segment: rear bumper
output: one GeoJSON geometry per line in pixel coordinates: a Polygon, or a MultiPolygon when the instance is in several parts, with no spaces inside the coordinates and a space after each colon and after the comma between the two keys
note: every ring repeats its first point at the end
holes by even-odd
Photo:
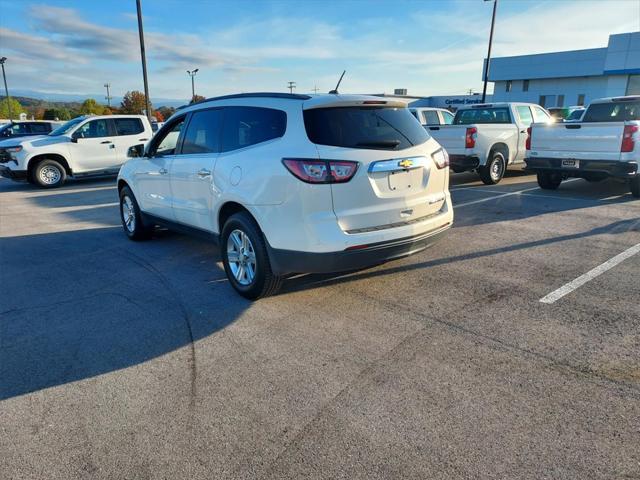
{"type": "Polygon", "coordinates": [[[6,167],[7,166],[0,165],[0,176],[6,178],[17,180],[23,180],[27,179],[27,170],[13,170],[6,167]]]}
{"type": "Polygon", "coordinates": [[[465,155],[460,155],[452,154],[454,155],[449,155],[450,167],[453,171],[457,173],[474,170],[478,168],[480,162],[478,157],[469,156],[465,155]]]}
{"type": "Polygon", "coordinates": [[[329,273],[349,271],[368,267],[417,253],[439,241],[451,226],[451,222],[434,230],[414,236],[367,245],[363,248],[333,252],[317,253],[275,249],[267,245],[271,262],[272,269],[276,275],[283,275],[295,273],[329,273]]]}
{"type": "Polygon", "coordinates": [[[537,158],[527,158],[525,161],[526,165],[525,170],[536,172],[552,171],[572,177],[583,177],[595,174],[600,175],[605,175],[610,177],[627,178],[633,177],[639,174],[639,167],[637,162],[631,161],[597,160],[586,160],[578,159],[580,168],[562,167],[562,159],[556,158],[537,158]]]}

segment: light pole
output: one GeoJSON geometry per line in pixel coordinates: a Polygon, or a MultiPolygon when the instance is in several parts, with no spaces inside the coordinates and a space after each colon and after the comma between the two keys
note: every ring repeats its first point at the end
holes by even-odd
{"type": "Polygon", "coordinates": [[[140,0],[136,0],[137,13],[139,36],[140,45],[143,76],[144,87],[145,101],[146,115],[151,122],[151,113],[149,97],[148,81],[147,77],[146,58],[144,42],[144,38],[142,17],[141,2],[140,0]]]}
{"type": "MultiPolygon", "coordinates": [[[[493,8],[491,25],[488,49],[487,58],[484,70],[484,81],[482,99],[482,103],[485,102],[487,86],[490,67],[491,52],[492,46],[492,41],[493,37],[497,6],[498,0],[493,0],[493,8]]],[[[484,0],[489,1],[491,0],[484,0]]]]}
{"type": "Polygon", "coordinates": [[[193,103],[195,100],[195,85],[194,78],[197,73],[198,73],[199,69],[197,68],[191,71],[187,70],[187,74],[191,77],[192,93],[192,97],[191,102],[193,103]]]}
{"type": "Polygon", "coordinates": [[[296,82],[292,81],[289,81],[288,83],[288,87],[286,88],[289,88],[291,94],[294,91],[292,90],[296,88],[296,82]]]}
{"type": "Polygon", "coordinates": [[[7,59],[6,57],[1,57],[0,60],[0,64],[2,68],[2,72],[5,90],[7,104],[9,115],[9,119],[11,124],[13,120],[12,116],[13,116],[11,105],[11,103],[8,91],[6,76],[4,64],[7,59]]]}
{"type": "Polygon", "coordinates": [[[105,97],[108,103],[108,107],[110,108],[110,102],[112,98],[110,95],[110,87],[111,87],[110,83],[105,83],[104,86],[106,89],[107,93],[106,97],[105,97]]]}

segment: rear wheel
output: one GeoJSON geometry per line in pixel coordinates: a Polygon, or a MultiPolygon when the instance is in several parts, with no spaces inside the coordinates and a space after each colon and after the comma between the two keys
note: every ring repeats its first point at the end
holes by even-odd
{"type": "Polygon", "coordinates": [[[484,184],[489,185],[493,185],[499,183],[505,174],[506,166],[506,162],[504,156],[499,152],[491,152],[487,164],[478,168],[479,175],[484,184]]]}
{"type": "Polygon", "coordinates": [[[562,181],[562,175],[557,173],[545,172],[541,172],[537,174],[537,181],[540,188],[548,190],[556,190],[560,185],[562,181]]]}
{"type": "Polygon", "coordinates": [[[120,204],[121,222],[125,233],[129,239],[137,241],[141,240],[145,240],[150,238],[153,230],[153,226],[145,225],[142,218],[138,204],[132,192],[129,187],[124,187],[120,192],[120,204]]]}
{"type": "Polygon", "coordinates": [[[66,172],[63,166],[55,160],[45,159],[37,164],[33,170],[27,176],[33,178],[34,182],[41,187],[46,188],[54,188],[62,186],[66,180],[66,172]]]}
{"type": "Polygon", "coordinates": [[[640,198],[640,174],[637,174],[637,175],[629,180],[629,182],[630,190],[633,196],[637,198],[640,198]]]}
{"type": "Polygon", "coordinates": [[[231,216],[225,223],[222,232],[220,244],[221,254],[226,274],[233,288],[243,297],[253,300],[274,294],[281,286],[282,278],[272,272],[265,241],[263,235],[254,219],[246,212],[240,212],[231,216]]]}

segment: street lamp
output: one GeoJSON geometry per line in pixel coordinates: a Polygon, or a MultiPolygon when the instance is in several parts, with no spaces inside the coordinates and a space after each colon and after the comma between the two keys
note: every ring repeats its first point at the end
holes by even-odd
{"type": "Polygon", "coordinates": [[[187,70],[187,74],[191,77],[192,91],[192,100],[190,101],[194,102],[195,100],[195,87],[194,78],[197,73],[200,70],[197,68],[192,71],[187,70]]]}
{"type": "MultiPolygon", "coordinates": [[[[498,0],[493,0],[494,4],[493,5],[492,19],[491,24],[489,42],[488,49],[487,58],[484,70],[484,81],[482,99],[482,103],[485,102],[487,86],[490,66],[491,52],[494,29],[498,0]]],[[[483,0],[486,1],[492,1],[490,0],[483,0]]]]}
{"type": "Polygon", "coordinates": [[[144,38],[142,17],[141,0],[136,0],[137,14],[139,37],[140,45],[144,87],[145,101],[146,115],[150,121],[152,120],[151,113],[148,84],[146,62],[146,55],[145,51],[144,38]]]}
{"type": "Polygon", "coordinates": [[[2,68],[2,72],[4,83],[6,98],[8,108],[10,124],[13,120],[12,115],[13,117],[10,98],[9,96],[6,77],[4,64],[7,59],[6,57],[1,57],[0,60],[0,64],[2,68]]]}

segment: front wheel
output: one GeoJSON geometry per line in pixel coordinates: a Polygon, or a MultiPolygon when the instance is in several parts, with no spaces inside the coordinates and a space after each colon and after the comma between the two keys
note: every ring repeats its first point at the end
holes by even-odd
{"type": "Polygon", "coordinates": [[[541,172],[537,174],[537,181],[540,188],[547,190],[556,190],[560,185],[562,181],[562,175],[557,173],[545,172],[541,172]]]}
{"type": "Polygon", "coordinates": [[[503,155],[499,152],[492,152],[486,165],[478,167],[478,172],[483,183],[487,185],[493,185],[499,183],[505,174],[506,166],[506,161],[503,155]]]}
{"type": "Polygon", "coordinates": [[[226,274],[233,288],[243,297],[253,300],[274,294],[281,287],[281,278],[272,272],[265,241],[263,236],[255,220],[246,212],[240,212],[233,215],[225,222],[220,240],[221,254],[226,274]]]}
{"type": "Polygon", "coordinates": [[[640,198],[640,174],[637,174],[637,175],[629,180],[629,182],[630,190],[633,196],[637,198],[640,198]]]}
{"type": "Polygon", "coordinates": [[[32,178],[35,183],[41,187],[46,188],[54,188],[62,186],[66,180],[66,173],[65,169],[61,164],[54,160],[46,159],[36,165],[35,169],[28,174],[28,178],[32,178]]]}
{"type": "Polygon", "coordinates": [[[138,204],[132,192],[129,187],[124,187],[120,192],[120,207],[121,221],[124,231],[128,238],[135,241],[148,239],[151,237],[153,226],[145,225],[142,218],[138,204]]]}

